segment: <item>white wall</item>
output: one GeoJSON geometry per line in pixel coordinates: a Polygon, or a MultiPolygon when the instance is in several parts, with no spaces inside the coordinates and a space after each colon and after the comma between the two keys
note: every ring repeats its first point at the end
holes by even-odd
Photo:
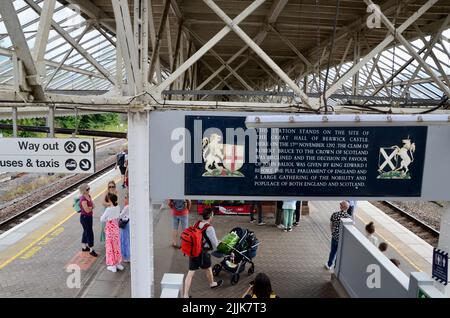
{"type": "Polygon", "coordinates": [[[399,269],[362,234],[353,224],[351,220],[345,220],[342,225],[341,232],[337,263],[335,271],[338,279],[351,297],[360,298],[406,298],[409,294],[409,278],[399,269]],[[379,288],[370,288],[366,282],[374,282],[374,277],[379,280],[379,288]]]}

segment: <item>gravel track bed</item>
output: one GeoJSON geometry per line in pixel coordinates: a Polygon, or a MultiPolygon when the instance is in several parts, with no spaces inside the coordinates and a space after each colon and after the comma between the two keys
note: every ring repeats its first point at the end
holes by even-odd
{"type": "Polygon", "coordinates": [[[443,207],[433,202],[428,201],[424,202],[413,202],[407,201],[403,202],[399,201],[392,201],[392,203],[398,206],[407,212],[411,214],[428,225],[439,231],[440,227],[440,222],[441,216],[444,210],[449,206],[449,202],[439,202],[443,207]]]}
{"type": "MultiPolygon", "coordinates": [[[[82,175],[78,174],[76,175],[67,176],[57,181],[40,188],[29,195],[15,200],[11,202],[8,202],[4,208],[0,209],[0,222],[1,222],[15,215],[41,201],[51,196],[77,182],[85,178],[88,175],[82,175]]],[[[100,163],[96,165],[97,170],[99,170],[114,163],[115,161],[115,157],[111,157],[110,159],[104,160],[100,163]]]]}

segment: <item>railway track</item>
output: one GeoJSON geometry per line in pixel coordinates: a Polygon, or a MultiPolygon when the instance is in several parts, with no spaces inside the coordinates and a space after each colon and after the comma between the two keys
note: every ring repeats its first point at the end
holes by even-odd
{"type": "Polygon", "coordinates": [[[383,206],[382,211],[404,226],[431,245],[437,247],[440,232],[435,229],[421,220],[391,202],[387,201],[379,201],[378,203],[383,206]]]}
{"type": "Polygon", "coordinates": [[[95,173],[83,178],[78,180],[54,194],[33,205],[18,213],[12,216],[7,219],[0,222],[0,235],[5,232],[24,222],[28,219],[60,200],[62,198],[70,194],[77,189],[80,184],[84,183],[89,182],[101,176],[106,173],[112,169],[114,169],[115,163],[113,164],[109,164],[95,173]]]}

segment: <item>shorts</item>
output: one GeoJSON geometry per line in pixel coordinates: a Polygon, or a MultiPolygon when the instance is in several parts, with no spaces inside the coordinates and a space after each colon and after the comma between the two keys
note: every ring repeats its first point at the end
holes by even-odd
{"type": "Polygon", "coordinates": [[[202,253],[197,257],[195,257],[189,258],[189,270],[191,270],[206,269],[210,268],[212,264],[211,261],[211,255],[206,251],[202,251],[202,253]]]}
{"type": "Polygon", "coordinates": [[[185,230],[188,226],[188,215],[182,216],[178,216],[174,215],[172,219],[173,219],[173,230],[177,231],[179,227],[179,224],[181,224],[182,230],[185,230]]]}
{"type": "Polygon", "coordinates": [[[122,176],[124,176],[126,172],[126,167],[124,166],[119,166],[120,171],[122,176]]]}

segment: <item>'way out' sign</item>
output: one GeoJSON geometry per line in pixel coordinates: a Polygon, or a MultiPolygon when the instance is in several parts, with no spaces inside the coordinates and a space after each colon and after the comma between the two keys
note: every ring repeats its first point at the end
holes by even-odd
{"type": "Polygon", "coordinates": [[[41,173],[95,173],[95,148],[93,139],[56,139],[40,138],[0,138],[0,172],[18,172],[41,173]]]}

